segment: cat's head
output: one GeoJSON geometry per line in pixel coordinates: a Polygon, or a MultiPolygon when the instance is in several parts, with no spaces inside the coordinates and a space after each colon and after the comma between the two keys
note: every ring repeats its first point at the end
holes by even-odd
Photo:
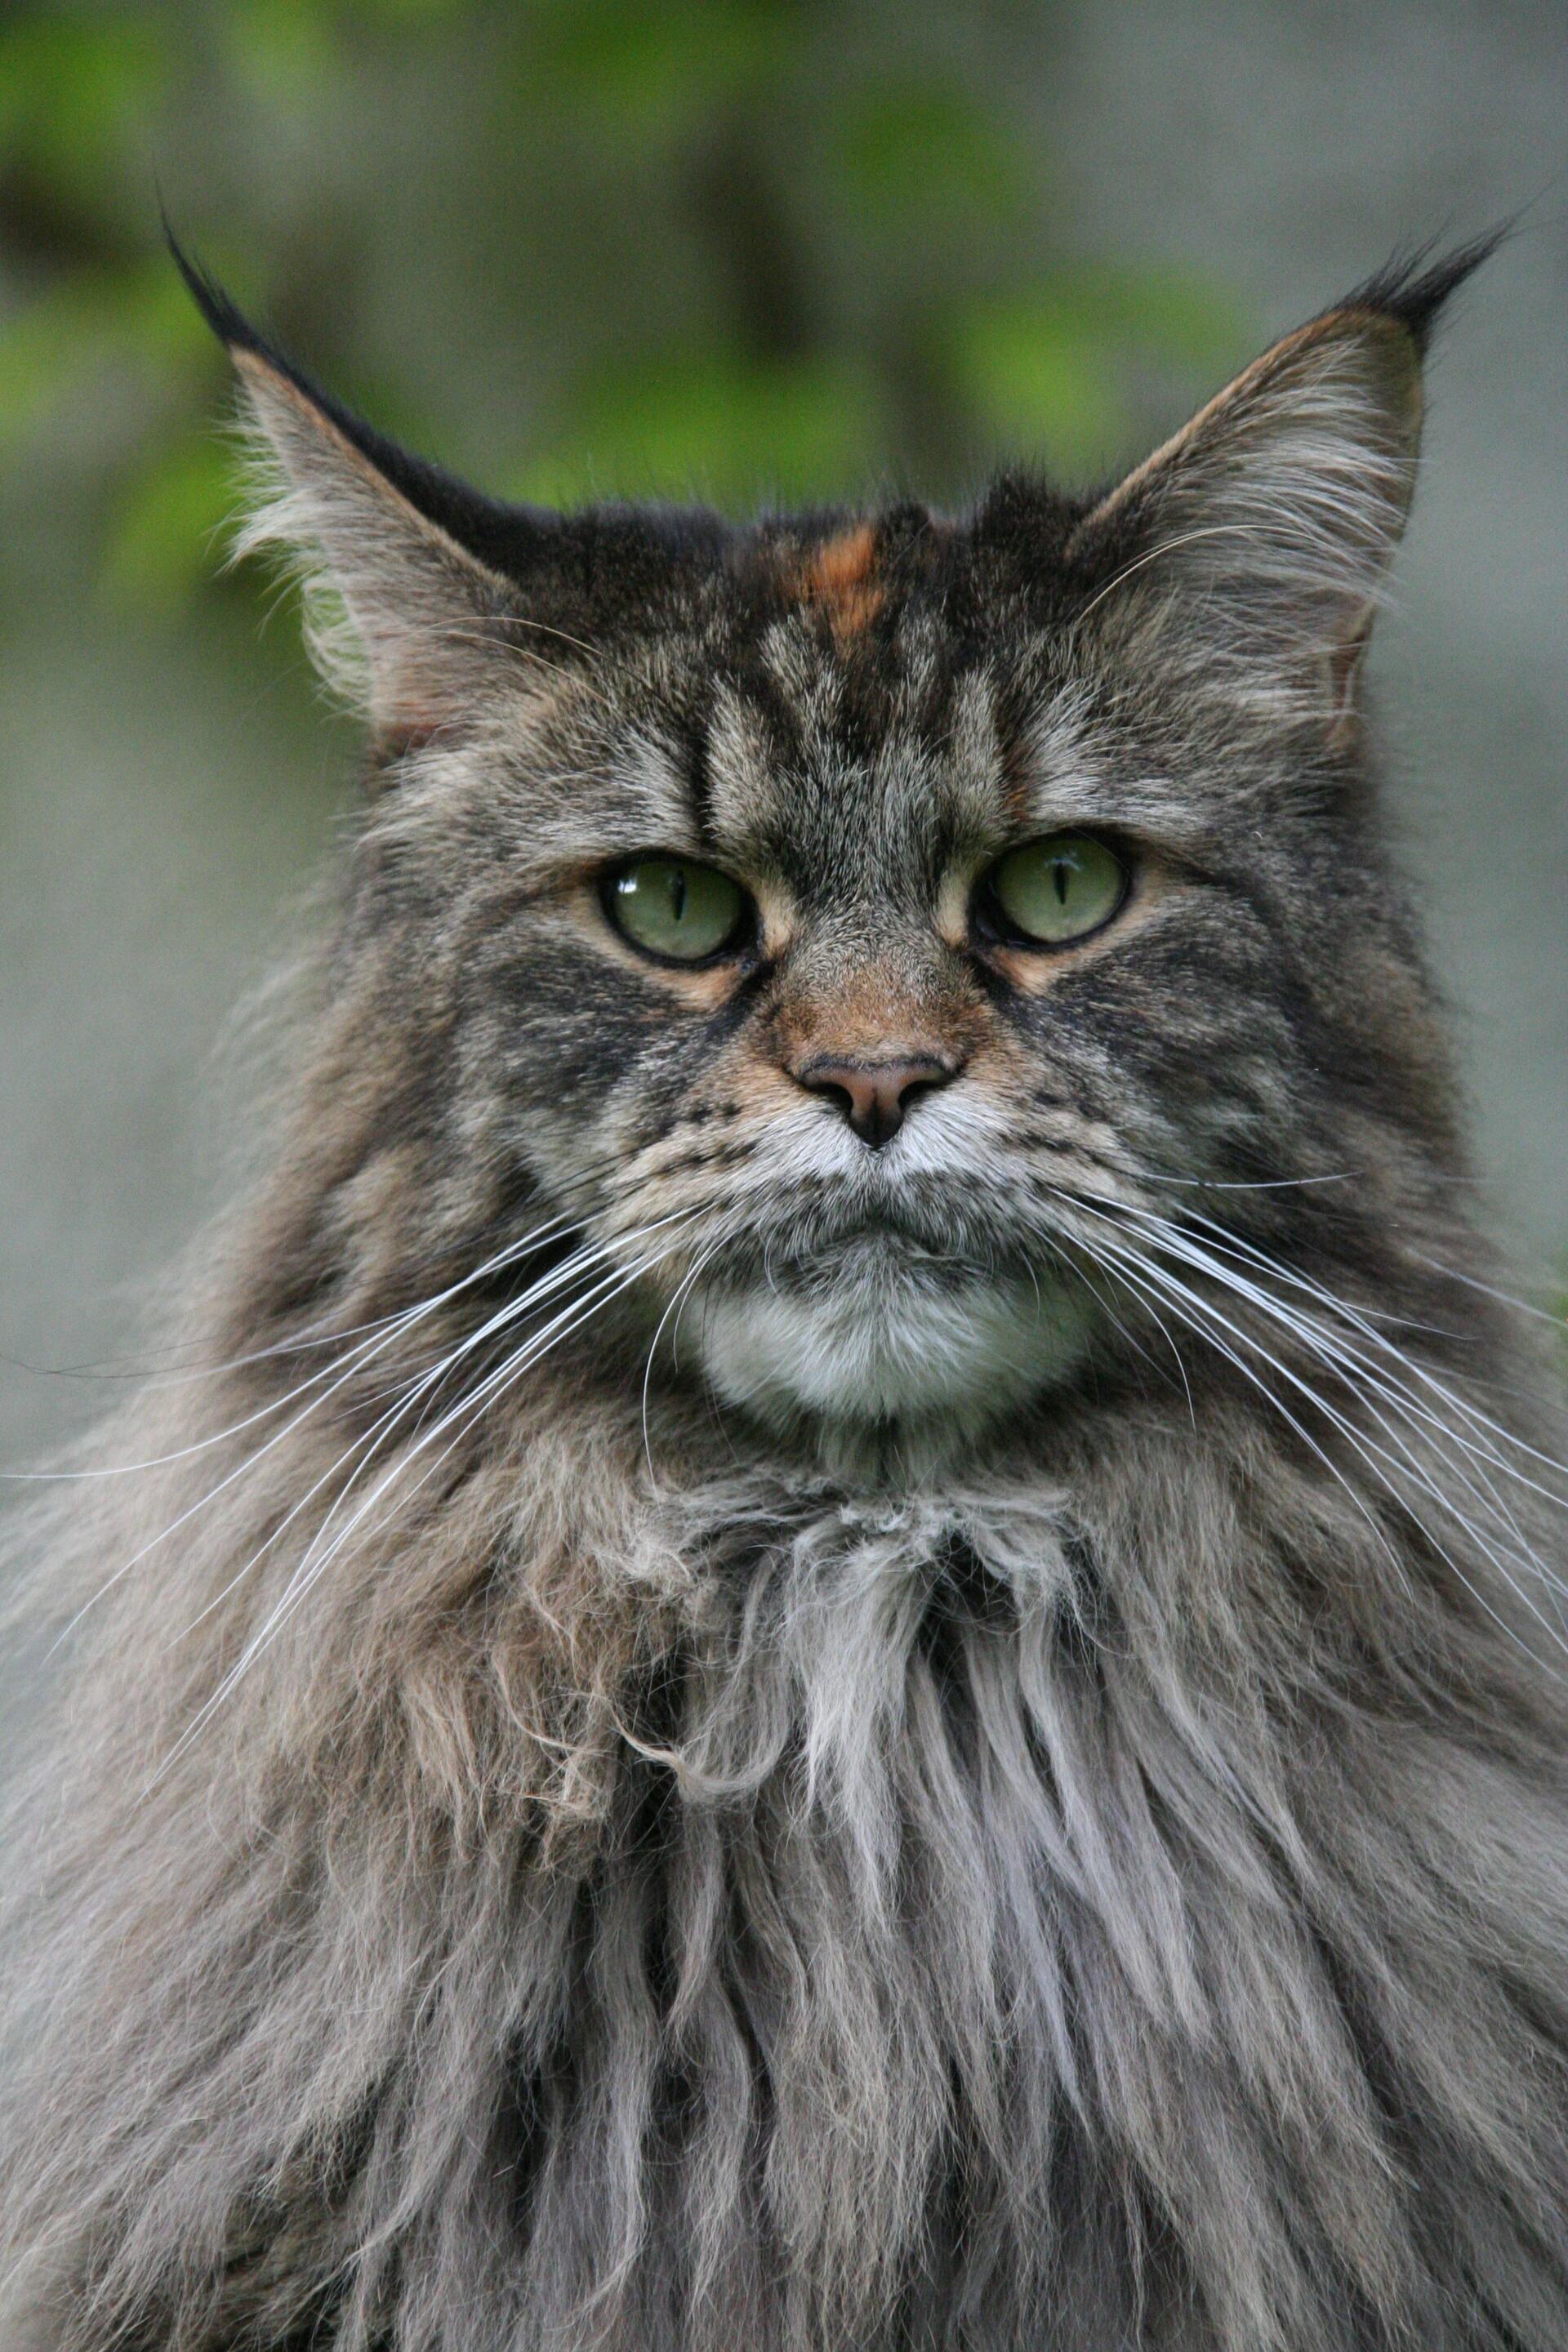
{"type": "Polygon", "coordinates": [[[520,1195],[605,1246],[720,1395],[762,1415],[871,1427],[974,1424],[1115,1353],[1158,1307],[1125,1260],[1131,1218],[1195,1209],[1266,1220],[1282,1185],[1321,1251],[1368,1254],[1390,1198],[1419,1186],[1451,1152],[1445,1062],[1405,913],[1377,845],[1360,740],[1359,660],[1412,497],[1428,327],[1476,250],[1433,268],[1392,273],[1275,345],[1119,486],[1085,500],[1010,476],[960,516],[909,506],[731,524],[706,513],[605,508],[565,517],[492,504],[393,446],[300,377],[202,280],[196,290],[234,355],[274,483],[251,532],[297,551],[317,599],[317,649],[369,719],[375,765],[342,957],[374,954],[381,1047],[363,1082],[389,1139],[422,1141],[432,1219],[520,1195]]]}

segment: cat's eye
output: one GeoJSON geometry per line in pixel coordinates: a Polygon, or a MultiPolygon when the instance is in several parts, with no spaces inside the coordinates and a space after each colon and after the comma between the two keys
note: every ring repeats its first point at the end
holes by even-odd
{"type": "Polygon", "coordinates": [[[983,883],[983,899],[995,927],[1030,943],[1054,947],[1079,940],[1102,928],[1118,913],[1127,896],[1130,877],[1125,863],[1106,842],[1092,835],[1063,832],[1026,844],[1002,856],[983,883]]]}
{"type": "Polygon", "coordinates": [[[602,899],[608,919],[626,939],[649,955],[683,963],[699,963],[740,942],[746,924],[749,901],[738,885],[716,869],[684,858],[652,855],[632,858],[611,871],[602,885],[602,899]]]}

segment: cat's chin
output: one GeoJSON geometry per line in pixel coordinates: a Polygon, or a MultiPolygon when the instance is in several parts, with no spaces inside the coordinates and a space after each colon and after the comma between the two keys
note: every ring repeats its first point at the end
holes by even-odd
{"type": "Polygon", "coordinates": [[[1083,1290],[1047,1272],[934,1279],[870,1245],[842,1259],[830,1282],[747,1286],[710,1297],[693,1318],[710,1384],[724,1400],[776,1426],[807,1421],[830,1428],[900,1431],[946,1442],[971,1434],[1041,1392],[1068,1381],[1084,1362],[1091,1339],[1091,1304],[1083,1290]]]}

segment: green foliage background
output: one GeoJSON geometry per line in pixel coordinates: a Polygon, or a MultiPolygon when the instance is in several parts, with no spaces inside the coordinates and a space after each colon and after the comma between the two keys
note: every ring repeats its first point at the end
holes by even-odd
{"type": "MultiPolygon", "coordinates": [[[[1051,16],[1034,6],[839,8],[817,0],[545,0],[517,8],[462,0],[235,0],[219,6],[24,8],[0,29],[0,457],[31,512],[37,566],[58,572],[66,521],[83,586],[143,608],[213,591],[212,537],[235,501],[230,454],[210,430],[225,372],[161,250],[157,186],[181,234],[312,369],[392,431],[475,471],[498,492],[564,502],[607,492],[703,497],[734,509],[905,482],[956,498],[1000,448],[1091,477],[1220,370],[1246,338],[1240,306],[1215,281],[1061,247],[1050,163],[1009,106],[1008,79],[1048,67],[1051,16]]],[[[14,541],[10,585],[31,593],[38,582],[14,541]]]]}

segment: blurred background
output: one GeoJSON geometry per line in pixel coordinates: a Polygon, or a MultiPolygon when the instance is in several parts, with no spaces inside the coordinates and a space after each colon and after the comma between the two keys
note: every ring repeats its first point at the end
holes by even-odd
{"type": "Polygon", "coordinates": [[[1436,364],[1424,489],[1375,659],[1406,853],[1428,888],[1435,957],[1458,1008],[1487,1192],[1531,1296],[1561,1286],[1568,1241],[1563,1162],[1568,1130],[1568,50],[1562,6],[1455,0],[255,0],[31,7],[8,0],[0,34],[0,1464],[34,1461],[103,1404],[101,1368],[133,1350],[142,1292],[222,1190],[228,1011],[264,974],[353,805],[354,739],[314,691],[290,607],[260,578],[219,568],[235,487],[225,441],[226,370],[161,252],[157,207],[314,373],[390,431],[502,493],[565,500],[599,492],[696,494],[728,506],[898,488],[960,500],[998,455],[1022,456],[1082,485],[1136,457],[1268,339],[1354,284],[1403,242],[1471,233],[1524,205],[1521,231],[1462,299],[1436,364]]]}

